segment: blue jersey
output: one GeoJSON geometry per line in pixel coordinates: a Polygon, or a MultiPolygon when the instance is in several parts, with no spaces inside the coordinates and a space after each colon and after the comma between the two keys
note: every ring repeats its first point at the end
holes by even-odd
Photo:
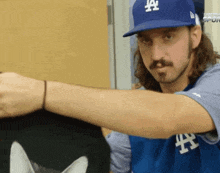
{"type": "Polygon", "coordinates": [[[219,144],[213,145],[208,144],[202,139],[198,136],[194,134],[179,134],[181,135],[176,135],[166,140],[158,139],[150,139],[135,137],[130,136],[130,140],[132,156],[132,161],[131,163],[133,172],[136,173],[216,173],[220,172],[220,155],[219,144]]]}
{"type": "Polygon", "coordinates": [[[188,85],[186,89],[182,91],[174,94],[185,95],[193,99],[203,106],[211,116],[216,127],[216,131],[210,132],[203,134],[178,134],[173,136],[168,139],[151,139],[127,135],[114,132],[106,137],[111,149],[111,168],[114,173],[172,173],[220,173],[220,147],[219,143],[220,121],[220,64],[217,64],[203,73],[194,85],[188,85]]]}

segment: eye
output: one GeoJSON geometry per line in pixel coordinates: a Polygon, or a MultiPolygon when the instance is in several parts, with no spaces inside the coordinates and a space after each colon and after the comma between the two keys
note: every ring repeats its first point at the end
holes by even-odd
{"type": "Polygon", "coordinates": [[[165,39],[165,40],[169,41],[173,39],[173,36],[170,34],[166,34],[165,39]]]}
{"type": "Polygon", "coordinates": [[[141,37],[137,39],[139,40],[139,42],[145,45],[149,45],[151,41],[148,39],[141,37]]]}
{"type": "Polygon", "coordinates": [[[143,40],[144,45],[145,44],[149,44],[150,42],[150,40],[145,40],[147,39],[143,40]]]}

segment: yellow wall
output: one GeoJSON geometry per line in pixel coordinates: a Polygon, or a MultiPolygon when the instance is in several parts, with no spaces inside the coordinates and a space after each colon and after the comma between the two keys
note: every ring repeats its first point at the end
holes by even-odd
{"type": "Polygon", "coordinates": [[[0,1],[0,71],[14,71],[26,76],[44,80],[54,80],[67,83],[72,83],[87,86],[106,88],[110,88],[109,71],[108,42],[107,9],[107,4],[106,0],[8,0],[6,1],[0,1]]]}

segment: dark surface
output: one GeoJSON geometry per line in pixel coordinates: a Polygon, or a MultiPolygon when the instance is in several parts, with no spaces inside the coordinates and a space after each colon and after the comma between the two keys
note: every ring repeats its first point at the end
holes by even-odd
{"type": "Polygon", "coordinates": [[[110,158],[110,149],[103,136],[100,127],[95,126],[78,120],[58,115],[44,110],[41,110],[21,117],[0,119],[0,172],[9,172],[10,154],[10,149],[12,142],[16,140],[21,144],[28,155],[29,159],[47,168],[51,168],[56,170],[63,171],[67,167],[75,160],[82,156],[87,156],[89,160],[89,165],[86,173],[105,173],[109,172],[110,158]]]}

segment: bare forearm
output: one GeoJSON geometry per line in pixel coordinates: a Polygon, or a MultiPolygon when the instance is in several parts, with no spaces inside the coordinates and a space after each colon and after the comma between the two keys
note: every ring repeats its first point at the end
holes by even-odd
{"type": "MultiPolygon", "coordinates": [[[[104,90],[78,86],[49,81],[47,91],[46,104],[45,108],[49,111],[70,117],[79,119],[109,129],[128,134],[133,135],[151,138],[167,138],[175,134],[192,133],[202,133],[215,130],[215,125],[211,117],[206,109],[194,100],[189,97],[182,95],[157,93],[144,90],[131,90],[127,91],[119,90],[104,90]]],[[[22,76],[15,73],[4,73],[0,75],[1,82],[0,93],[0,118],[9,117],[22,116],[43,108],[44,82],[42,81],[22,76]]]]}
{"type": "Polygon", "coordinates": [[[128,91],[116,90],[106,90],[96,89],[72,85],[65,84],[54,82],[48,82],[46,104],[45,108],[49,111],[60,114],[66,116],[75,118],[103,127],[124,133],[132,135],[147,137],[160,138],[168,137],[168,131],[166,123],[166,112],[164,112],[166,106],[166,102],[165,97],[161,97],[162,94],[156,93],[155,92],[132,90],[128,91]]]}

